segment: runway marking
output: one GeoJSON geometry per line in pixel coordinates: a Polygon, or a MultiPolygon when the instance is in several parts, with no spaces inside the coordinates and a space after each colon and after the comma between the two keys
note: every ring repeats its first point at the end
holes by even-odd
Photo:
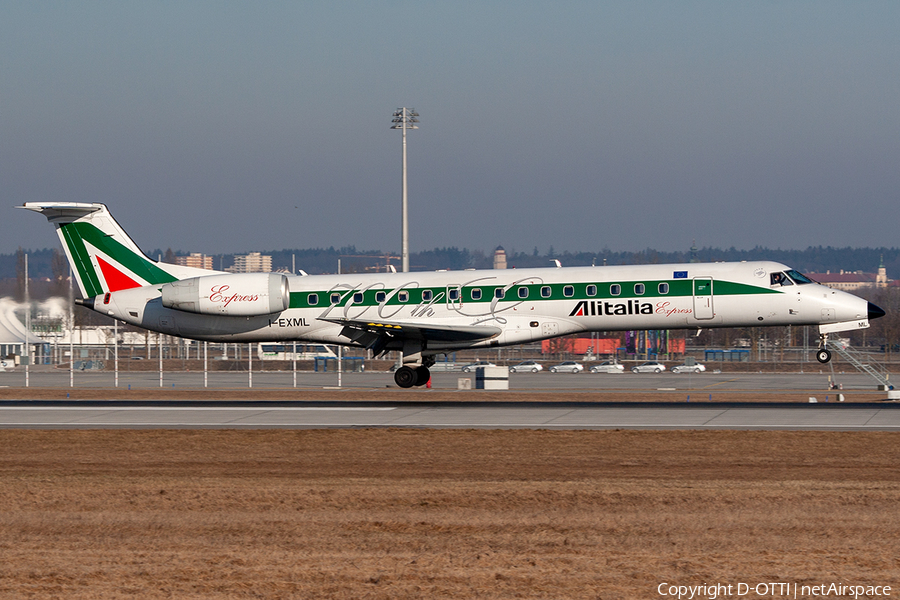
{"type": "Polygon", "coordinates": [[[711,388],[728,383],[734,382],[738,380],[736,379],[731,379],[729,380],[728,380],[716,383],[701,387],[701,388],[698,389],[707,389],[711,388]]]}

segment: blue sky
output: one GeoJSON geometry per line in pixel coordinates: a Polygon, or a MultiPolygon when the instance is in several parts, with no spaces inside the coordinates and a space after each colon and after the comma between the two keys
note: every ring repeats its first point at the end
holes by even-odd
{"type": "Polygon", "coordinates": [[[422,128],[409,134],[411,251],[447,246],[561,251],[679,249],[697,246],[803,248],[810,245],[897,246],[900,185],[900,3],[892,2],[353,2],[0,2],[0,252],[55,246],[55,236],[41,216],[11,208],[26,201],[104,202],[140,246],[211,253],[346,245],[397,252],[400,246],[400,133],[389,129],[392,111],[403,105],[417,108],[422,128]]]}

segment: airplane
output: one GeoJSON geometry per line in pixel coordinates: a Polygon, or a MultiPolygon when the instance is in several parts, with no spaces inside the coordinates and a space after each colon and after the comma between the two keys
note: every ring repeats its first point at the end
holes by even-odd
{"type": "Polygon", "coordinates": [[[155,332],[203,341],[226,342],[313,342],[369,348],[375,356],[388,351],[402,352],[402,366],[395,371],[395,383],[403,389],[426,384],[437,355],[464,349],[502,347],[578,333],[594,331],[816,325],[821,336],[816,359],[825,364],[832,358],[825,341],[830,333],[868,328],[870,319],[884,316],[884,310],[854,295],[818,284],[798,271],[778,262],[757,261],[582,267],[320,275],[288,275],[281,273],[231,273],[174,265],[148,259],[101,203],[29,202],[19,207],[43,214],[55,226],[82,296],[77,302],[100,313],[155,332]]]}

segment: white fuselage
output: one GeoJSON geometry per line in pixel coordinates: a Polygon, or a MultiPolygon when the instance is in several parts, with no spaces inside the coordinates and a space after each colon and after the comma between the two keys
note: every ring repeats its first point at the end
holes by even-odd
{"type": "Polygon", "coordinates": [[[163,307],[159,285],[134,288],[95,298],[95,310],[149,330],[200,340],[234,342],[309,340],[317,342],[358,345],[341,321],[427,325],[497,328],[490,339],[428,342],[427,351],[436,352],[468,347],[505,346],[581,332],[597,331],[798,325],[836,325],[836,330],[868,327],[866,300],[814,283],[775,284],[773,274],[791,272],[789,267],[775,262],[743,262],[556,268],[298,276],[288,276],[290,308],[269,314],[253,316],[209,315],[163,307]]]}

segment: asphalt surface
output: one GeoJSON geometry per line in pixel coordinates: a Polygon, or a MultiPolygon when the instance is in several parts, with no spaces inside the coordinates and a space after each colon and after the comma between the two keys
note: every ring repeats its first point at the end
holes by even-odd
{"type": "Polygon", "coordinates": [[[0,409],[0,428],[316,428],[391,427],[409,428],[648,429],[720,429],[900,431],[900,404],[853,404],[749,405],[745,404],[635,405],[588,403],[469,402],[455,403],[239,402],[208,404],[177,402],[57,402],[6,402],[0,409]]]}
{"type": "MultiPolygon", "coordinates": [[[[182,400],[128,401],[126,389],[204,390],[204,373],[164,372],[161,382],[159,372],[120,372],[117,389],[113,372],[74,372],[71,387],[69,371],[35,367],[27,377],[30,387],[69,389],[86,388],[121,390],[121,399],[108,401],[36,401],[11,399],[0,403],[0,428],[299,428],[406,427],[415,428],[686,429],[851,430],[900,430],[900,403],[840,403],[831,383],[840,383],[844,390],[875,390],[873,381],[859,373],[836,373],[833,380],[830,370],[814,368],[812,372],[791,374],[754,373],[652,374],[510,374],[509,387],[514,392],[556,392],[577,396],[578,392],[616,391],[617,402],[526,402],[514,393],[505,402],[391,402],[353,402],[353,390],[397,389],[389,372],[345,373],[340,376],[341,389],[348,391],[347,400],[314,402],[292,401],[193,402],[182,400]],[[629,404],[629,394],[674,390],[685,394],[685,402],[629,404]],[[754,403],[751,399],[781,392],[802,392],[818,399],[814,404],[790,404],[754,403]]],[[[211,389],[289,390],[295,386],[292,372],[243,372],[209,372],[205,383],[211,389]]],[[[338,386],[338,373],[297,372],[296,387],[307,389],[332,389],[338,386]]],[[[433,390],[457,390],[458,380],[475,376],[454,372],[433,374],[433,390]]],[[[0,372],[0,387],[23,388],[25,381],[24,369],[0,372]]]]}
{"type": "MultiPolygon", "coordinates": [[[[830,369],[811,365],[806,373],[727,373],[675,374],[667,372],[660,374],[568,374],[532,373],[509,374],[509,390],[536,391],[557,390],[570,392],[615,390],[630,391],[662,390],[708,392],[828,390],[832,382],[830,369]]],[[[210,371],[206,376],[206,386],[215,389],[275,389],[294,387],[294,373],[287,372],[210,371]]],[[[144,389],[153,388],[202,389],[204,385],[204,372],[163,372],[161,379],[158,371],[119,371],[118,387],[144,389]]],[[[395,388],[392,373],[385,372],[341,373],[341,387],[373,389],[395,388]]],[[[35,366],[29,374],[29,385],[33,387],[70,388],[69,370],[35,366]]],[[[77,371],[71,376],[75,388],[115,388],[115,373],[105,371],[77,371]]],[[[296,374],[297,387],[323,388],[338,386],[338,374],[333,372],[298,372],[296,374]]],[[[875,390],[875,383],[869,376],[855,372],[836,372],[833,381],[840,384],[844,390],[875,390]]],[[[457,390],[459,379],[470,379],[474,389],[475,375],[458,372],[433,372],[432,389],[457,390]]],[[[0,387],[23,387],[25,383],[24,367],[0,373],[0,387]]]]}

